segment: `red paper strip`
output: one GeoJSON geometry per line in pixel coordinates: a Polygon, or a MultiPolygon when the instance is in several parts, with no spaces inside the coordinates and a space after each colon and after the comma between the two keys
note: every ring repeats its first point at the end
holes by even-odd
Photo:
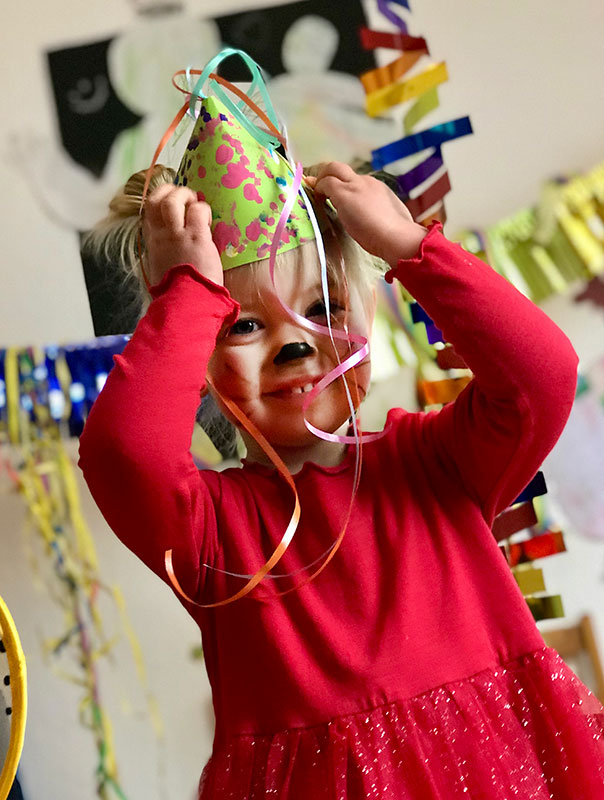
{"type": "Polygon", "coordinates": [[[448,172],[446,172],[432,184],[420,195],[416,198],[406,199],[405,204],[410,212],[414,219],[418,219],[425,212],[433,206],[447,194],[451,190],[451,186],[448,172]]]}
{"type": "Polygon", "coordinates": [[[508,538],[519,531],[523,530],[537,524],[537,516],[532,502],[527,502],[506,510],[499,515],[495,520],[492,527],[492,532],[497,542],[508,538]]]}
{"type": "Polygon", "coordinates": [[[500,545],[500,549],[511,567],[524,563],[564,552],[566,551],[563,535],[561,531],[549,531],[547,532],[518,543],[511,543],[507,545],[500,545]]]}
{"type": "Polygon", "coordinates": [[[400,33],[376,31],[363,27],[360,30],[360,38],[361,46],[368,51],[380,47],[405,51],[421,50],[429,54],[429,51],[425,39],[421,37],[414,37],[400,33]]]}
{"type": "Polygon", "coordinates": [[[451,369],[466,369],[467,367],[466,363],[457,353],[452,346],[449,346],[437,351],[436,360],[439,367],[444,370],[451,369]]]}

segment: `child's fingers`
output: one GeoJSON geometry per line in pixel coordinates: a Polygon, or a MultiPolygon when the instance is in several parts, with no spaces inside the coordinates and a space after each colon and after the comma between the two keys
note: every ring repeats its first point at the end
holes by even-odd
{"type": "Polygon", "coordinates": [[[211,225],[212,219],[212,213],[211,208],[207,202],[197,200],[187,205],[185,212],[185,227],[192,232],[199,235],[206,234],[211,225]]]}
{"type": "Polygon", "coordinates": [[[160,205],[162,219],[165,226],[174,230],[180,230],[185,227],[185,223],[187,208],[192,204],[198,202],[195,193],[191,190],[185,187],[174,187],[172,191],[163,198],[160,205]]]}
{"type": "Polygon", "coordinates": [[[163,201],[169,194],[173,192],[175,187],[171,184],[162,184],[149,194],[145,201],[143,209],[145,222],[154,227],[163,224],[161,205],[163,201]]]}
{"type": "Polygon", "coordinates": [[[322,165],[318,173],[317,178],[318,184],[322,180],[328,177],[333,177],[345,183],[351,182],[353,180],[358,177],[350,165],[341,162],[333,161],[322,165]]]}

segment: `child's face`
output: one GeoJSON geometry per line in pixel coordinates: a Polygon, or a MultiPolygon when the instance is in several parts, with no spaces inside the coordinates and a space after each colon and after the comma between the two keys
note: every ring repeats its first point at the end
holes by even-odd
{"type": "MultiPolygon", "coordinates": [[[[314,245],[302,245],[306,255],[295,264],[278,264],[275,273],[278,297],[270,277],[268,259],[261,262],[253,268],[239,267],[225,272],[225,285],[241,306],[239,319],[226,335],[219,340],[209,366],[209,374],[218,393],[234,401],[275,447],[306,447],[319,441],[304,425],[302,407],[307,391],[338,364],[330,337],[303,328],[282,308],[279,298],[297,313],[318,324],[327,324],[317,259],[311,257],[314,245]]],[[[350,334],[369,338],[374,310],[373,298],[362,298],[358,289],[350,285],[347,292],[345,288],[330,291],[332,327],[341,330],[346,322],[350,334]]],[[[339,378],[320,393],[306,411],[308,420],[322,430],[334,432],[351,416],[342,379],[339,378]]],[[[355,406],[366,396],[370,378],[370,361],[368,356],[360,365],[345,374],[355,406]]],[[[351,353],[347,341],[335,339],[340,358],[344,360],[351,353]]]]}

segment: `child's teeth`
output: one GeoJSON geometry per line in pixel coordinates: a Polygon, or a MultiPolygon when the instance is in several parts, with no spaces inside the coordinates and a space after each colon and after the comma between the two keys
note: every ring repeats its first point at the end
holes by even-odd
{"type": "Polygon", "coordinates": [[[309,383],[303,387],[303,391],[306,392],[307,392],[311,391],[313,387],[311,383],[309,383]]]}
{"type": "Polygon", "coordinates": [[[296,394],[298,393],[302,393],[303,391],[304,390],[300,387],[295,387],[293,388],[292,389],[292,393],[296,394]]]}

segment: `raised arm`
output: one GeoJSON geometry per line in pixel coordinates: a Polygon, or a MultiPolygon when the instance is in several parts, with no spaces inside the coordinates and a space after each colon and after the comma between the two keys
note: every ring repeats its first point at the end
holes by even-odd
{"type": "MultiPolygon", "coordinates": [[[[174,548],[174,565],[184,589],[194,595],[199,587],[199,560],[211,560],[217,536],[213,502],[190,453],[191,438],[208,363],[221,327],[236,318],[237,307],[224,288],[201,273],[217,269],[210,248],[180,246],[176,231],[178,203],[173,203],[171,209],[161,208],[161,193],[157,207],[150,203],[152,220],[156,213],[165,214],[172,239],[172,247],[154,246],[154,237],[160,234],[145,231],[147,250],[155,256],[147,262],[153,285],[151,304],[123,352],[116,360],[104,387],[93,406],[80,441],[80,465],[95,501],[117,536],[158,574],[165,578],[164,550],[174,548]],[[187,256],[190,263],[173,266],[181,256],[187,256]]],[[[195,208],[191,225],[205,224],[209,232],[208,219],[199,219],[200,212],[207,215],[204,209],[195,208]]],[[[180,203],[182,229],[191,214],[180,203]]]]}
{"type": "Polygon", "coordinates": [[[422,242],[415,258],[399,260],[387,277],[399,279],[426,311],[473,372],[475,377],[455,402],[425,419],[426,435],[443,460],[456,469],[464,486],[480,505],[488,522],[515,499],[533,476],[557,440],[566,422],[574,399],[577,371],[577,357],[567,337],[543,312],[482,261],[446,239],[440,232],[440,226],[434,225],[422,242]]]}
{"type": "Polygon", "coordinates": [[[428,232],[413,221],[404,204],[383,184],[368,176],[357,176],[348,166],[336,163],[327,165],[314,182],[315,191],[330,198],[348,232],[368,251],[386,260],[392,268],[387,279],[397,278],[416,299],[474,372],[474,379],[453,404],[423,418],[423,441],[450,473],[457,474],[467,493],[479,504],[489,524],[496,514],[510,504],[528,483],[560,435],[573,403],[576,381],[577,357],[568,339],[545,314],[482,261],[445,239],[437,224],[428,232]]]}

